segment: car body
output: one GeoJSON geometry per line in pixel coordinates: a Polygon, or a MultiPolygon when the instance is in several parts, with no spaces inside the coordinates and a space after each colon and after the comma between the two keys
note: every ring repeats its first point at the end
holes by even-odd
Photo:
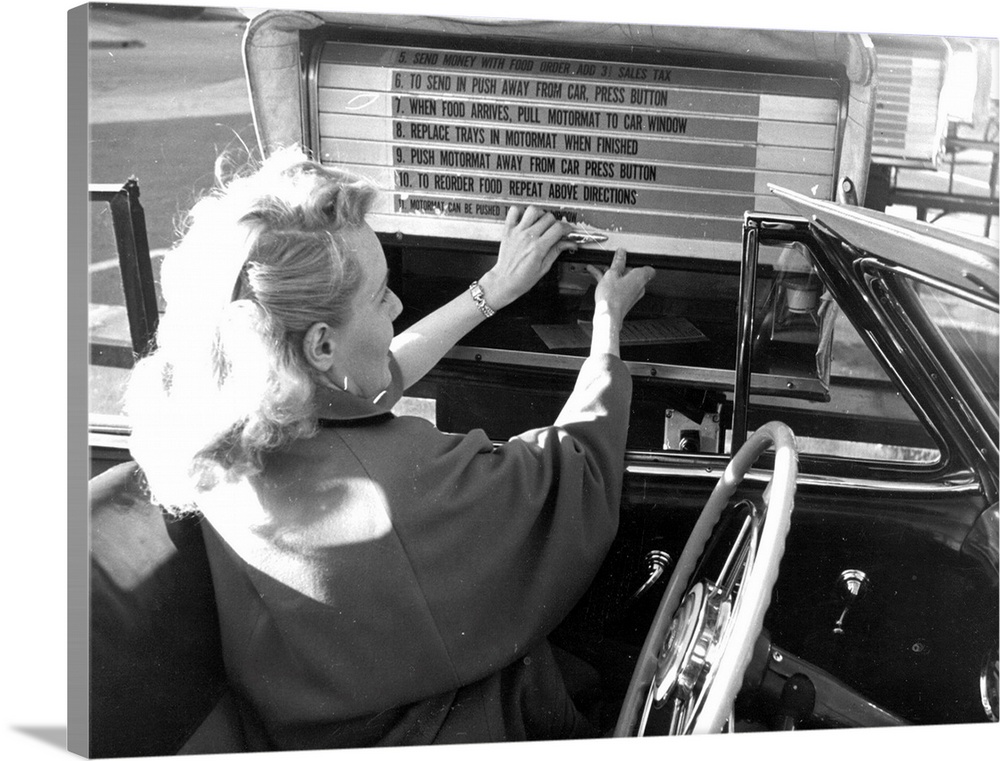
{"type": "MultiPolygon", "coordinates": [[[[996,245],[863,208],[876,87],[874,57],[867,36],[483,21],[274,11],[250,19],[245,40],[248,80],[262,152],[297,142],[327,162],[351,165],[380,184],[386,199],[369,218],[386,251],[392,286],[407,308],[398,322],[407,324],[461,290],[494,256],[506,205],[538,201],[603,237],[566,256],[533,291],[471,333],[404,400],[398,413],[424,415],[445,431],[483,427],[495,441],[554,420],[585,353],[589,290],[584,265],[606,263],[613,247],[627,247],[632,264],[653,266],[658,274],[635,311],[623,354],[635,381],[618,536],[590,589],[551,639],[598,668],[610,696],[624,696],[662,592],[709,495],[736,450],[771,420],[783,421],[797,437],[798,473],[791,524],[760,640],[765,662],[751,662],[732,727],[762,730],[781,723],[783,686],[799,672],[819,685],[813,709],[797,721],[806,727],[965,723],[997,721],[998,535],[998,257],[996,245]],[[747,147],[739,129],[755,129],[753,164],[715,176],[728,151],[747,147]],[[687,169],[722,183],[675,192],[687,169]],[[637,128],[612,129],[610,111],[637,128]],[[753,99],[753,110],[730,113],[739,99],[753,99]],[[686,103],[691,133],[678,136],[685,107],[686,103]],[[724,183],[750,180],[744,193],[724,183]]],[[[765,455],[742,481],[740,500],[763,506],[772,460],[765,455]]],[[[91,450],[96,472],[128,455],[105,435],[91,450]]],[[[134,747],[118,745],[105,755],[138,755],[134,747]]],[[[122,689],[117,675],[103,689],[122,689]]]]}

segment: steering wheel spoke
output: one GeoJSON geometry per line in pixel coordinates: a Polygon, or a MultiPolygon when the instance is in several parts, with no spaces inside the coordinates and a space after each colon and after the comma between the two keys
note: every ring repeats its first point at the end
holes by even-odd
{"type": "Polygon", "coordinates": [[[769,603],[790,522],[797,471],[797,457],[792,432],[782,423],[770,423],[753,434],[735,455],[713,491],[691,535],[667,587],[642,650],[615,728],[615,736],[717,732],[732,724],[732,707],[769,603]],[[742,501],[743,519],[724,563],[711,580],[703,578],[705,547],[716,548],[720,520],[740,484],[760,455],[773,444],[776,465],[765,491],[765,509],[742,501]]]}
{"type": "Polygon", "coordinates": [[[725,562],[719,572],[715,583],[727,598],[732,597],[738,590],[747,572],[753,565],[760,534],[760,526],[764,513],[751,502],[744,500],[735,506],[735,513],[744,512],[743,520],[725,562]]]}

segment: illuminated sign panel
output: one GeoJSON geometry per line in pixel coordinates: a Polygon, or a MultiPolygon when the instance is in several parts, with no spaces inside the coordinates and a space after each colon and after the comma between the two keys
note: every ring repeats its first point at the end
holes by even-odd
{"type": "Polygon", "coordinates": [[[729,256],[739,241],[743,214],[748,210],[785,211],[766,189],[769,182],[824,199],[833,198],[842,85],[828,77],[664,65],[653,65],[328,41],[323,48],[316,79],[318,147],[322,160],[350,168],[371,178],[384,192],[374,213],[376,229],[413,231],[440,236],[442,222],[461,224],[463,237],[474,237],[475,226],[495,228],[510,203],[543,205],[583,227],[639,239],[649,251],[683,248],[692,255],[729,256]]]}

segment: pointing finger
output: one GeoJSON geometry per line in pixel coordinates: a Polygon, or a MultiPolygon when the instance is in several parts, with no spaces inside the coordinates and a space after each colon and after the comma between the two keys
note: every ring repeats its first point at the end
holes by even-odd
{"type": "Polygon", "coordinates": [[[626,252],[624,248],[618,248],[613,257],[610,268],[621,274],[624,272],[626,260],[626,252]]]}

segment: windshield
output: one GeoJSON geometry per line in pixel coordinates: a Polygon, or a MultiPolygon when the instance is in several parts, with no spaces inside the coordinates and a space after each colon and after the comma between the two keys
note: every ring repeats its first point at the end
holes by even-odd
{"type": "Polygon", "coordinates": [[[1000,376],[997,371],[1000,358],[998,331],[998,307],[966,299],[924,282],[910,280],[909,283],[927,314],[955,358],[961,365],[993,412],[997,415],[1000,393],[1000,376]]]}

